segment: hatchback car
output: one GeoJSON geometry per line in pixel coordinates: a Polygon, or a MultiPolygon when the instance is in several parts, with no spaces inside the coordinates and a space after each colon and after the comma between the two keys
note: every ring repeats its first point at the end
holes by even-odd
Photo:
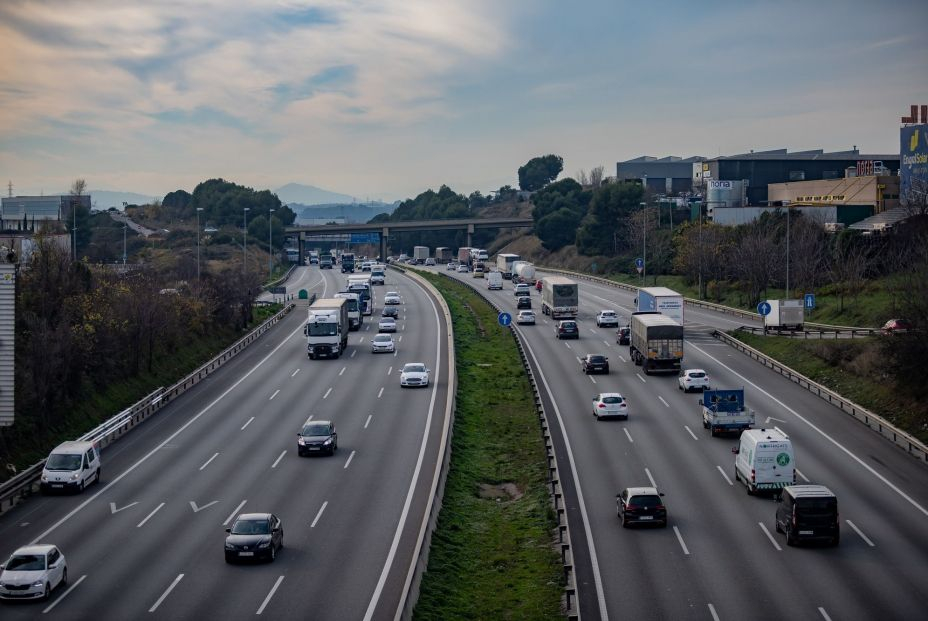
{"type": "Polygon", "coordinates": [[[515,285],[513,289],[513,293],[515,297],[522,296],[530,296],[530,286],[526,284],[521,283],[515,285]]]}
{"type": "Polygon", "coordinates": [[[663,500],[663,494],[659,493],[655,487],[628,487],[616,496],[618,517],[622,520],[623,527],[627,527],[633,523],[646,524],[656,524],[662,527],[667,527],[667,512],[663,500]]]}
{"type": "Polygon", "coordinates": [[[430,371],[424,363],[409,363],[404,365],[400,375],[400,382],[402,387],[424,387],[428,386],[429,382],[430,371]]]}
{"type": "Polygon", "coordinates": [[[398,318],[398,309],[394,306],[385,306],[382,312],[382,317],[389,317],[398,318]]]}
{"type": "Polygon", "coordinates": [[[395,353],[395,342],[390,334],[382,334],[382,333],[374,336],[371,340],[371,349],[372,353],[395,353]]]}
{"type": "Polygon", "coordinates": [[[436,262],[434,258],[427,258],[425,261],[425,265],[428,266],[435,266],[436,262]]]}
{"type": "Polygon", "coordinates": [[[534,312],[530,310],[523,310],[518,313],[516,319],[516,323],[524,325],[535,325],[536,319],[534,312]]]}
{"type": "Polygon", "coordinates": [[[378,323],[378,331],[382,333],[391,332],[396,332],[397,328],[396,320],[392,317],[382,317],[378,323]]]}
{"type": "Polygon", "coordinates": [[[686,392],[700,390],[710,390],[709,375],[703,369],[690,369],[681,371],[678,380],[678,388],[686,392]]]}
{"type": "Polygon", "coordinates": [[[464,264],[460,264],[457,268],[457,272],[460,273],[465,273],[469,271],[469,270],[468,266],[464,264]]]}
{"type": "Polygon", "coordinates": [[[55,545],[31,545],[16,549],[4,565],[0,565],[0,599],[10,600],[47,599],[56,587],[67,583],[67,568],[66,559],[55,545]]]}
{"type": "Polygon", "coordinates": [[[619,322],[618,314],[614,311],[604,310],[597,315],[596,320],[597,327],[617,327],[619,322]]]}
{"type": "Polygon", "coordinates": [[[610,417],[620,418],[624,420],[628,419],[628,403],[620,393],[601,393],[593,399],[592,411],[594,416],[598,419],[610,417]]]}
{"type": "Polygon", "coordinates": [[[390,291],[392,292],[387,292],[384,296],[384,305],[397,305],[401,304],[401,299],[398,293],[394,291],[390,291]]]}
{"type": "Polygon", "coordinates": [[[298,434],[298,455],[303,456],[311,454],[324,454],[333,455],[338,449],[336,432],[334,422],[325,420],[307,420],[298,434]]]}
{"type": "Polygon", "coordinates": [[[446,268],[449,271],[453,271],[458,268],[457,267],[457,266],[454,262],[451,262],[447,263],[446,268]]]}
{"type": "Polygon", "coordinates": [[[484,278],[484,270],[481,268],[477,268],[473,270],[472,275],[473,278],[484,278]]]}
{"type": "Polygon", "coordinates": [[[570,338],[579,339],[579,328],[576,322],[572,320],[563,320],[558,322],[555,328],[557,339],[570,338]]]}
{"type": "Polygon", "coordinates": [[[630,345],[630,327],[628,326],[618,328],[616,335],[616,342],[620,345],[630,345]]]}
{"type": "Polygon", "coordinates": [[[606,356],[599,354],[587,354],[581,361],[582,371],[587,374],[596,373],[609,373],[609,366],[608,359],[606,356]]]}
{"type": "Polygon", "coordinates": [[[236,519],[231,528],[225,529],[228,534],[225,541],[225,559],[228,564],[238,560],[254,560],[265,559],[271,561],[275,560],[278,552],[283,546],[283,531],[281,521],[278,517],[270,513],[249,513],[239,515],[236,519]]]}
{"type": "Polygon", "coordinates": [[[912,323],[905,319],[890,319],[881,327],[881,334],[888,335],[898,332],[905,332],[913,328],[912,323]]]}
{"type": "Polygon", "coordinates": [[[516,309],[532,309],[532,301],[530,297],[526,296],[519,296],[516,301],[516,309]]]}

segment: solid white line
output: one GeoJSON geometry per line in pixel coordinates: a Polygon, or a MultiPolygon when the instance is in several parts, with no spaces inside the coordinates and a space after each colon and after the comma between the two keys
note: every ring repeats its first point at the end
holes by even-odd
{"type": "Polygon", "coordinates": [[[588,376],[592,383],[597,384],[596,380],[590,375],[588,375],[588,376]]]}
{"type": "Polygon", "coordinates": [[[913,506],[928,517],[928,510],[890,481],[810,421],[765,390],[732,369],[697,346],[690,344],[691,347],[699,351],[725,368],[791,413],[838,448],[913,506]]]}
{"type": "Polygon", "coordinates": [[[69,588],[53,602],[43,610],[43,614],[48,613],[86,578],[86,575],[82,575],[79,579],[69,586],[69,588]]]}
{"type": "Polygon", "coordinates": [[[269,400],[273,400],[277,395],[280,391],[278,388],[273,394],[269,399],[269,400]]]}
{"type": "Polygon", "coordinates": [[[845,519],[846,523],[864,540],[867,545],[871,547],[875,547],[875,544],[852,522],[848,519],[845,519]]]}
{"type": "Polygon", "coordinates": [[[267,605],[273,596],[283,580],[285,576],[281,575],[276,581],[268,594],[256,613],[256,615],[261,615],[267,605]]]}
{"type": "Polygon", "coordinates": [[[326,399],[328,397],[332,390],[331,386],[330,388],[327,389],[327,390],[323,397],[323,399],[326,399]]]}
{"type": "Polygon", "coordinates": [[[311,524],[310,527],[313,528],[316,526],[328,504],[328,501],[324,501],[311,524]]]}
{"type": "Polygon", "coordinates": [[[720,473],[726,481],[730,486],[734,486],[732,481],[722,468],[721,466],[717,466],[717,468],[720,473]]]}
{"type": "Polygon", "coordinates": [[[367,429],[370,422],[371,422],[372,418],[372,414],[370,415],[369,415],[364,425],[364,429],[367,429]]]}
{"type": "Polygon", "coordinates": [[[247,502],[247,499],[241,502],[229,515],[226,520],[221,524],[226,527],[230,521],[234,518],[247,502]]]}
{"type": "Polygon", "coordinates": [[[674,526],[673,529],[684,553],[686,555],[690,554],[686,546],[679,530],[677,526],[674,526]]]}
{"type": "Polygon", "coordinates": [[[343,467],[343,469],[347,469],[352,460],[355,455],[356,451],[352,451],[343,467]]]}
{"type": "Polygon", "coordinates": [[[392,374],[392,367],[391,365],[388,369],[387,373],[388,375],[392,374]]]}
{"type": "Polygon", "coordinates": [[[774,428],[774,429],[782,435],[788,437],[788,434],[775,425],[774,428]]]}
{"type": "Polygon", "coordinates": [[[698,438],[687,425],[684,425],[684,427],[689,434],[690,434],[693,439],[698,441],[698,438]]]}
{"type": "Polygon", "coordinates": [[[350,358],[354,358],[357,352],[357,350],[353,350],[350,356],[350,358]]]}
{"type": "Polygon", "coordinates": [[[338,375],[341,376],[343,375],[347,367],[343,367],[339,373],[338,375]]]}
{"type": "Polygon", "coordinates": [[[137,523],[137,528],[140,528],[164,506],[166,502],[162,502],[152,511],[138,524],[137,523]]]}
{"type": "Polygon", "coordinates": [[[166,598],[185,575],[181,572],[174,580],[171,584],[155,603],[149,610],[150,613],[154,612],[166,598]]]}
{"type": "Polygon", "coordinates": [[[669,403],[664,400],[663,397],[659,396],[658,397],[658,398],[665,406],[669,408],[670,407],[669,403]]]}
{"type": "Polygon", "coordinates": [[[253,421],[255,417],[253,415],[241,428],[241,430],[243,430],[253,421]]]}
{"type": "Polygon", "coordinates": [[[758,524],[777,551],[782,551],[782,549],[775,539],[764,524],[763,522],[758,522],[758,524]]]}
{"type": "Polygon", "coordinates": [[[276,468],[276,467],[283,457],[286,455],[287,451],[285,449],[273,463],[271,467],[272,469],[276,468]]]}
{"type": "Polygon", "coordinates": [[[218,452],[217,452],[204,463],[199,469],[201,471],[205,469],[219,454],[218,452]]]}
{"type": "Polygon", "coordinates": [[[644,470],[650,482],[652,487],[656,488],[658,486],[657,485],[652,475],[647,467],[644,470]]]}
{"type": "Polygon", "coordinates": [[[720,621],[720,619],[712,603],[708,603],[708,607],[711,615],[713,619],[713,621],[720,621]]]}
{"type": "Polygon", "coordinates": [[[797,467],[795,470],[798,475],[807,483],[811,482],[810,481],[797,467]]]}
{"type": "Polygon", "coordinates": [[[377,397],[378,399],[381,398],[384,391],[384,387],[381,387],[378,393],[377,397]]]}
{"type": "Polygon", "coordinates": [[[818,607],[818,610],[825,621],[831,621],[831,619],[823,607],[818,607]]]}
{"type": "Polygon", "coordinates": [[[638,373],[636,373],[637,377],[644,383],[646,383],[646,382],[645,378],[638,373]]]}
{"type": "Polygon", "coordinates": [[[631,436],[628,430],[628,429],[623,427],[623,430],[628,439],[630,443],[633,443],[634,441],[631,436]]]}
{"type": "Polygon", "coordinates": [[[300,372],[300,368],[297,368],[291,375],[291,377],[295,377],[295,375],[296,375],[300,372]]]}

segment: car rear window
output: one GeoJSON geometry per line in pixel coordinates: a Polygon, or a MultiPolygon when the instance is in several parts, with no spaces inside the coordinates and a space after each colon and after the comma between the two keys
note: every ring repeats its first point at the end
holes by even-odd
{"type": "Polygon", "coordinates": [[[602,399],[602,402],[606,404],[618,404],[622,403],[624,399],[621,397],[606,397],[602,399]]]}
{"type": "Polygon", "coordinates": [[[628,504],[631,506],[640,507],[656,507],[662,504],[661,498],[659,496],[649,495],[644,495],[642,496],[635,496],[630,499],[628,504]]]}
{"type": "Polygon", "coordinates": [[[796,501],[797,508],[801,511],[834,511],[837,506],[837,502],[836,498],[826,497],[821,498],[798,498],[796,501]]]}
{"type": "Polygon", "coordinates": [[[567,329],[574,329],[576,328],[576,324],[572,322],[563,322],[562,324],[562,328],[567,329]]]}
{"type": "Polygon", "coordinates": [[[601,355],[592,355],[588,357],[590,362],[598,363],[605,362],[605,357],[601,355]]]}
{"type": "Polygon", "coordinates": [[[703,378],[707,375],[706,374],[702,372],[692,372],[688,375],[692,378],[703,378]]]}

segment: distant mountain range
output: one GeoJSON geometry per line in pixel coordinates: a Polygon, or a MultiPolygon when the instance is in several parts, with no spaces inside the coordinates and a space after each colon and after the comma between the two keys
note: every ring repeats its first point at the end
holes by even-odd
{"type": "MultiPolygon", "coordinates": [[[[113,206],[122,211],[123,202],[132,205],[140,205],[149,204],[156,200],[160,200],[164,197],[146,195],[130,192],[111,191],[101,190],[90,190],[87,192],[91,197],[91,205],[93,209],[106,210],[113,206]]],[[[66,194],[69,192],[64,192],[61,194],[66,194]]]]}
{"type": "Polygon", "coordinates": [[[308,224],[323,219],[331,219],[342,218],[350,222],[367,222],[378,214],[385,213],[392,213],[399,203],[391,203],[374,202],[361,204],[357,203],[320,205],[305,205],[293,202],[288,205],[297,215],[296,224],[308,224]]]}
{"type": "Polygon", "coordinates": [[[299,204],[305,206],[343,204],[350,204],[356,202],[355,197],[343,194],[328,191],[314,186],[295,183],[289,183],[273,191],[284,204],[299,204]]]}

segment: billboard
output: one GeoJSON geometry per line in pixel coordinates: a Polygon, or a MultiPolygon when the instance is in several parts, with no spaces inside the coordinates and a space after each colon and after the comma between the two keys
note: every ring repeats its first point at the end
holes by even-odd
{"type": "Polygon", "coordinates": [[[928,124],[904,126],[900,131],[901,142],[900,147],[900,199],[904,205],[910,200],[925,201],[928,188],[928,124]]]}

